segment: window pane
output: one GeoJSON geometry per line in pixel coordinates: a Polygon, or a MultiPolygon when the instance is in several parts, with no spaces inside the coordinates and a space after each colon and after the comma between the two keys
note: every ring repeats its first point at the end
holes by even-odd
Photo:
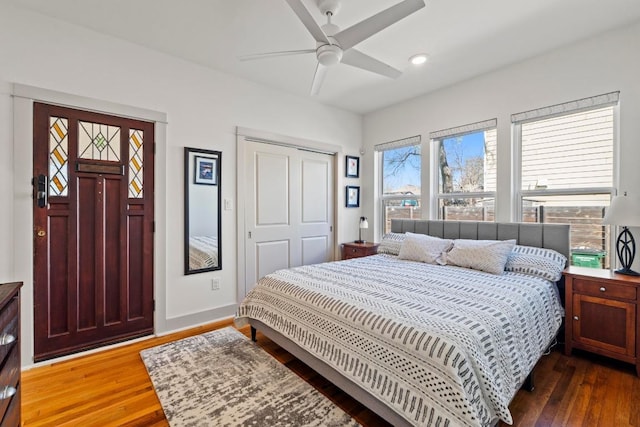
{"type": "Polygon", "coordinates": [[[583,112],[522,124],[522,190],[565,188],[613,187],[613,106],[599,109],[583,112]]]}
{"type": "Polygon", "coordinates": [[[120,128],[118,127],[98,123],[78,121],[78,157],[81,158],[95,160],[120,161],[120,128]]]}
{"type": "Polygon", "coordinates": [[[610,227],[601,223],[605,210],[610,205],[610,194],[597,194],[599,195],[551,196],[537,196],[523,199],[522,215],[522,222],[553,223],[571,224],[571,239],[572,260],[580,263],[590,258],[595,260],[604,268],[609,268],[610,262],[610,227]]]}
{"type": "Polygon", "coordinates": [[[130,129],[129,144],[129,198],[143,198],[143,174],[144,170],[143,157],[144,131],[140,130],[130,129]]]}
{"type": "Polygon", "coordinates": [[[420,200],[412,199],[404,199],[400,200],[383,200],[385,222],[384,227],[384,233],[387,233],[391,231],[391,219],[421,219],[421,209],[420,200]]]}
{"type": "Polygon", "coordinates": [[[56,117],[49,117],[50,122],[49,135],[49,195],[54,196],[68,196],[68,119],[56,117]]]}
{"type": "Polygon", "coordinates": [[[497,169],[496,162],[496,128],[491,130],[481,131],[444,139],[439,144],[439,193],[495,191],[496,187],[496,173],[497,169]]]}
{"type": "Polygon", "coordinates": [[[438,219],[456,221],[460,220],[481,221],[495,221],[495,200],[492,198],[462,198],[460,199],[439,199],[438,219]]]}
{"type": "Polygon", "coordinates": [[[383,160],[383,195],[399,195],[403,194],[420,196],[421,148],[419,144],[411,146],[387,150],[382,152],[383,160]]]}

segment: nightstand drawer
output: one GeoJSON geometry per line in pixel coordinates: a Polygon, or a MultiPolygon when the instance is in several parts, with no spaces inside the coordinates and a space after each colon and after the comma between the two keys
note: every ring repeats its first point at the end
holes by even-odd
{"type": "Polygon", "coordinates": [[[345,260],[349,259],[369,256],[377,253],[378,243],[368,242],[359,243],[355,242],[350,242],[342,244],[342,259],[345,260]]]}
{"type": "Polygon", "coordinates": [[[20,375],[20,362],[19,358],[20,354],[17,347],[15,345],[0,372],[0,419],[2,419],[2,426],[11,424],[5,423],[4,418],[7,411],[13,399],[19,398],[18,394],[20,375]]]}
{"type": "Polygon", "coordinates": [[[350,246],[345,248],[345,256],[348,257],[361,257],[369,255],[370,250],[368,248],[364,247],[356,247],[350,246]]]}
{"type": "Polygon", "coordinates": [[[636,300],[636,296],[637,288],[634,286],[627,286],[610,282],[604,282],[587,280],[576,278],[573,281],[573,289],[578,292],[590,295],[599,296],[606,298],[617,298],[631,300],[636,300]]]}
{"type": "Polygon", "coordinates": [[[14,297],[0,313],[0,364],[2,364],[9,352],[18,339],[18,324],[19,320],[18,317],[19,303],[17,297],[14,297]]]}

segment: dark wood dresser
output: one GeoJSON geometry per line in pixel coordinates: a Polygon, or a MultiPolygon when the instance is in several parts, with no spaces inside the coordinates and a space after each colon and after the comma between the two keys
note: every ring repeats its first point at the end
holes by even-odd
{"type": "Polygon", "coordinates": [[[20,345],[20,300],[19,295],[22,282],[0,284],[0,421],[0,426],[5,427],[19,426],[21,418],[20,391],[21,368],[20,345]]]}
{"type": "Polygon", "coordinates": [[[343,260],[373,255],[377,254],[378,243],[366,242],[360,243],[352,242],[344,243],[343,246],[342,258],[343,260]]]}

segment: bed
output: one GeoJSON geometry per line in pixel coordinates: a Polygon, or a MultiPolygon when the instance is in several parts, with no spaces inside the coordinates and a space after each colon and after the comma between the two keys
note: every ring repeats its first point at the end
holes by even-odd
{"type": "Polygon", "coordinates": [[[189,239],[189,270],[196,270],[214,267],[218,267],[218,244],[216,236],[191,236],[189,239]]]}
{"type": "MultiPolygon", "coordinates": [[[[405,260],[393,255],[379,255],[278,271],[261,279],[239,307],[236,318],[237,325],[248,324],[257,329],[395,426],[412,425],[495,425],[499,419],[512,423],[508,404],[556,336],[562,320],[563,313],[556,284],[546,279],[516,272],[492,274],[455,266],[445,266],[405,260]]],[[[424,234],[446,239],[491,240],[515,240],[518,245],[551,249],[569,257],[569,226],[556,224],[527,224],[393,220],[391,232],[424,234]]]]}

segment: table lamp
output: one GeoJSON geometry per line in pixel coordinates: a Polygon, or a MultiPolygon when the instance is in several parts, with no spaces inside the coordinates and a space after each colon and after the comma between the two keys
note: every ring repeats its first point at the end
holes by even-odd
{"type": "Polygon", "coordinates": [[[362,229],[367,229],[368,227],[368,222],[366,217],[360,217],[359,228],[359,239],[354,242],[357,243],[364,243],[364,241],[362,238],[362,229]]]}
{"type": "Polygon", "coordinates": [[[615,271],[616,273],[635,276],[640,276],[640,273],[631,269],[636,250],[635,241],[628,227],[640,226],[640,198],[628,196],[626,192],[621,196],[616,196],[612,199],[611,204],[606,213],[603,219],[603,224],[620,225],[622,229],[617,239],[616,246],[616,251],[621,268],[615,271]]]}

